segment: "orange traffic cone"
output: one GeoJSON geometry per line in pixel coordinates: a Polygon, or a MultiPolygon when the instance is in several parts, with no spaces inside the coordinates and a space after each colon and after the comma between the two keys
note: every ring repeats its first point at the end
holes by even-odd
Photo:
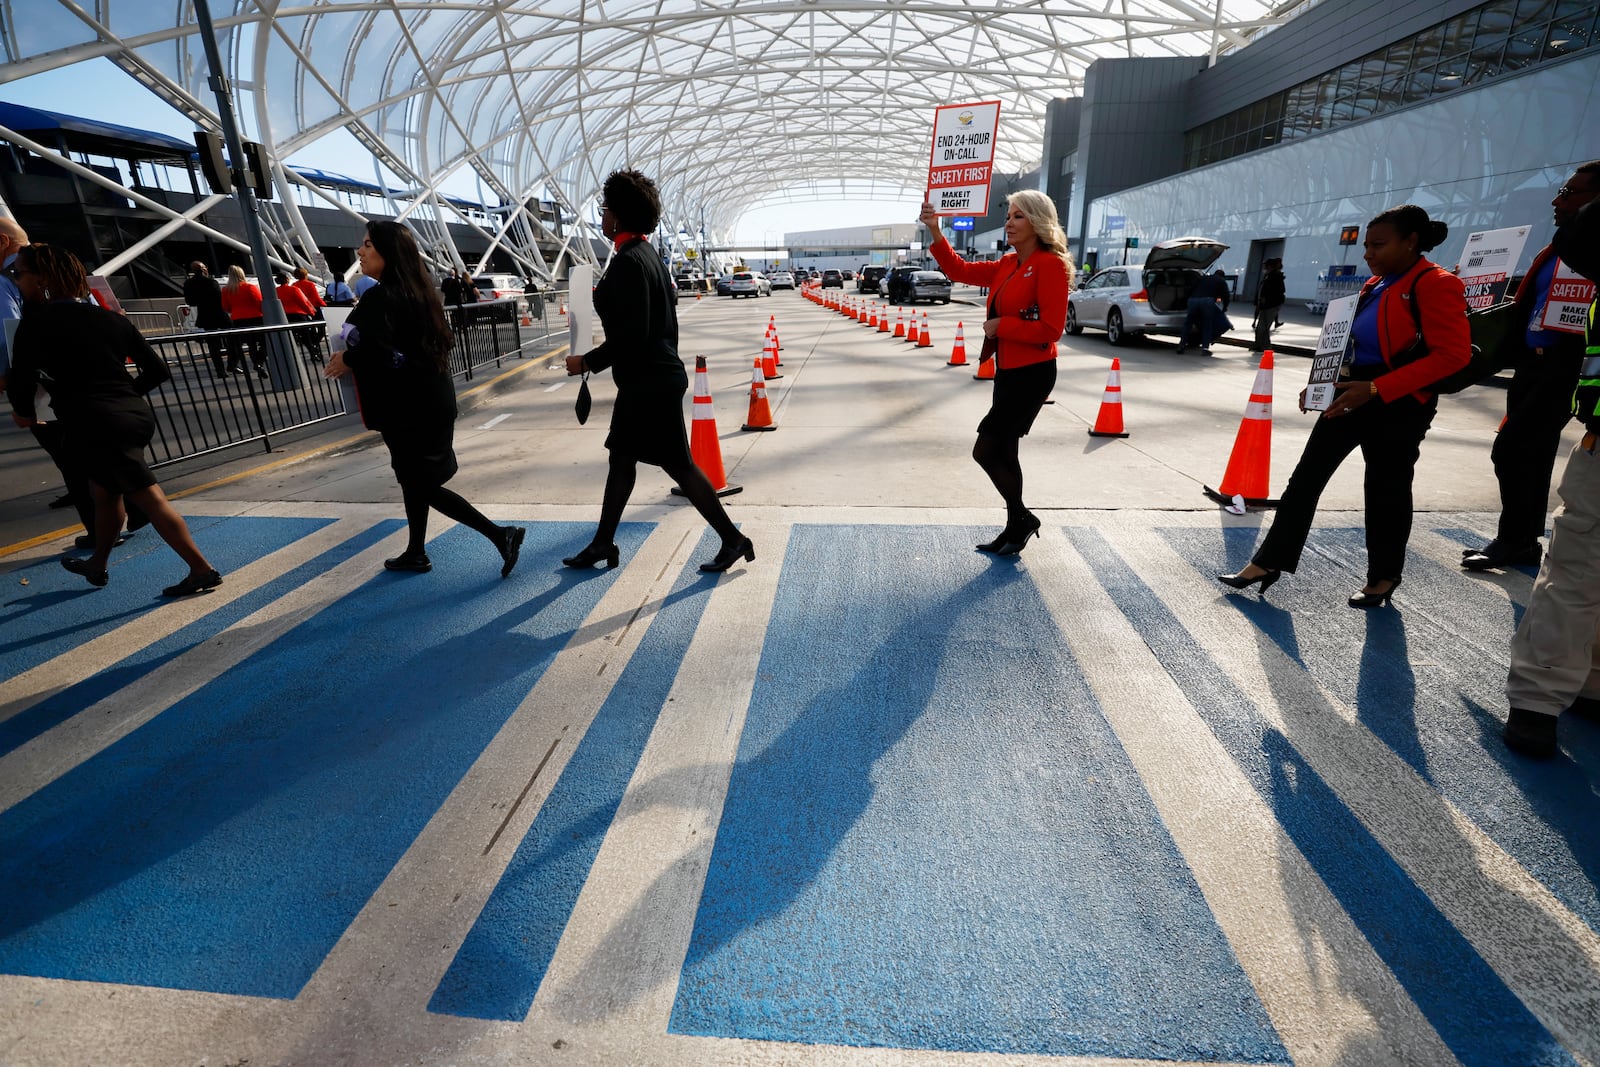
{"type": "Polygon", "coordinates": [[[980,357],[977,363],[973,378],[980,381],[991,380],[995,378],[996,365],[998,361],[996,356],[992,355],[984,357],[980,350],[980,357]]]}
{"type": "Polygon", "coordinates": [[[1120,358],[1114,358],[1109,372],[1105,390],[1095,424],[1088,432],[1090,436],[1124,438],[1130,436],[1124,430],[1121,400],[1120,373],[1120,358]]]}
{"type": "Polygon", "coordinates": [[[931,337],[929,332],[928,313],[924,311],[921,329],[917,343],[917,347],[932,347],[931,337]]]}
{"type": "Polygon", "coordinates": [[[753,368],[750,400],[746,423],[740,428],[744,431],[770,431],[776,429],[772,416],[764,385],[764,373],[761,359],[757,357],[753,368]]]}
{"type": "Polygon", "coordinates": [[[1223,479],[1218,489],[1203,486],[1204,494],[1220,503],[1231,504],[1235,496],[1243,497],[1246,504],[1261,507],[1277,506],[1278,501],[1268,498],[1271,437],[1271,411],[1273,391],[1273,353],[1268,349],[1263,355],[1223,479]]]}
{"type": "Polygon", "coordinates": [[[902,338],[906,336],[905,325],[903,319],[903,308],[897,307],[896,323],[893,332],[893,337],[902,338]]]}
{"type": "Polygon", "coordinates": [[[777,357],[770,334],[765,344],[760,360],[764,379],[769,380],[784,377],[777,369],[777,357]]]}
{"type": "Polygon", "coordinates": [[[774,358],[774,364],[777,368],[783,366],[781,358],[777,353],[780,347],[776,331],[773,325],[769,321],[769,326],[765,336],[764,347],[770,343],[774,358]]]}
{"type": "MultiPolygon", "coordinates": [[[[728,484],[724,467],[719,436],[716,427],[705,356],[697,356],[696,360],[691,437],[691,454],[695,463],[705,475],[719,497],[742,492],[742,487],[728,484]]],[[[681,489],[674,485],[671,491],[674,495],[684,495],[681,489]]]]}
{"type": "Polygon", "coordinates": [[[906,332],[905,337],[908,342],[914,344],[918,343],[918,326],[915,312],[913,310],[906,332]]]}
{"type": "Polygon", "coordinates": [[[768,328],[772,335],[775,349],[781,352],[782,346],[778,336],[778,331],[775,322],[775,315],[769,315],[769,326],[768,328]]]}
{"type": "Polygon", "coordinates": [[[520,315],[519,325],[522,327],[531,327],[532,323],[531,317],[528,311],[524,308],[520,315]]]}
{"type": "Polygon", "coordinates": [[[963,323],[958,321],[957,330],[951,356],[947,364],[949,366],[963,366],[967,364],[967,360],[964,339],[964,328],[963,323]]]}
{"type": "Polygon", "coordinates": [[[879,317],[877,329],[879,333],[886,333],[890,331],[889,319],[887,307],[884,307],[879,317]]]}
{"type": "Polygon", "coordinates": [[[568,314],[566,306],[564,302],[561,302],[558,314],[565,317],[568,314]]]}
{"type": "Polygon", "coordinates": [[[871,329],[877,330],[879,322],[879,318],[877,306],[875,304],[871,306],[868,324],[871,329]]]}

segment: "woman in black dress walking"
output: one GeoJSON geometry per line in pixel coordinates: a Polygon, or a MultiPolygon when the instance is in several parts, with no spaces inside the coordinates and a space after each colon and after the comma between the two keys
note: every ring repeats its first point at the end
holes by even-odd
{"type": "Polygon", "coordinates": [[[684,422],[683,397],[688,387],[687,371],[677,352],[678,330],[670,276],[658,253],[646,242],[662,215],[659,195],[653,181],[635,170],[613,172],[603,184],[602,232],[614,242],[614,254],[592,297],[607,340],[585,354],[566,357],[569,376],[612,367],[617,392],[607,442],[610,458],[599,523],[593,541],[576,555],[562,560],[568,567],[585,568],[602,561],[614,568],[620,555],[613,539],[636,480],[638,462],[660,466],[723,540],[715,559],[700,566],[702,572],[724,572],[739,559],[755,560],[753,542],[739,533],[704,474],[693,462],[684,422]]]}
{"type": "Polygon", "coordinates": [[[7,391],[19,427],[34,422],[36,387],[42,382],[61,425],[64,450],[74,467],[85,475],[94,504],[93,553],[88,559],[64,558],[61,565],[98,588],[108,584],[108,561],[125,521],[124,497],[142,509],[159,535],[190,567],[188,576],[162,591],[165,596],[189,595],[217,587],[223,580],[196,546],[182,517],[171,506],[146,463],[145,454],[156,426],[146,395],[170,378],[170,371],[126,317],[87,302],[88,284],[82,264],[68,251],[39,243],[22,248],[11,270],[26,307],[16,332],[7,391]],[[126,370],[130,359],[140,371],[135,379],[126,370]]]}
{"type": "Polygon", "coordinates": [[[449,363],[453,343],[440,295],[430,281],[414,237],[404,225],[386,220],[371,220],[358,254],[363,275],[378,280],[350,313],[345,326],[347,349],[330,360],[324,376],[337,377],[353,370],[365,425],[381,432],[402,492],[409,531],[408,547],[399,556],[384,561],[388,570],[422,573],[433,568],[425,549],[430,507],[488,538],[502,558],[501,577],[508,577],[517,562],[526,530],[522,526],[497,526],[460,495],[444,487],[458,470],[452,439],[457,410],[449,363]]]}

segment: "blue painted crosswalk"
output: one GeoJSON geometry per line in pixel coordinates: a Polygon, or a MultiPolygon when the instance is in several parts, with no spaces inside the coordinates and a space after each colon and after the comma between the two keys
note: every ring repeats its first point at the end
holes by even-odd
{"type": "MultiPolygon", "coordinates": [[[[1420,529],[1395,608],[1361,614],[1343,607],[1365,558],[1360,529],[1317,528],[1301,569],[1261,598],[1218,590],[1210,576],[1246,560],[1257,531],[1154,523],[1130,540],[1063,523],[1016,561],[971,552],[983,531],[944,525],[769,524],[753,573],[699,574],[716,538],[677,517],[621,529],[622,571],[570,572],[558,560],[592,532],[588,522],[532,521],[517,572],[501,582],[492,547],[458,526],[431,542],[432,575],[384,573],[378,546],[404,523],[300,517],[190,519],[209,555],[230,575],[287,547],[285,566],[228,586],[232,598],[139,642],[174,560],[159,549],[119,557],[108,589],[93,593],[49,559],[22,568],[0,622],[0,1005],[12,976],[294,1001],[302,996],[436,817],[494,834],[506,809],[452,811],[453,794],[559,661],[583,627],[635,631],[625,659],[556,696],[599,710],[561,743],[555,780],[481,881],[481,908],[441,917],[410,1002],[419,1026],[518,1026],[535,1017],[608,841],[684,667],[706,653],[696,637],[736,619],[760,631],[721,763],[693,762],[686,825],[710,829],[696,881],[645,956],[660,963],[648,1035],[692,1063],[696,1041],[786,1042],[785,1048],[900,1048],[908,1058],[984,1053],[1250,1063],[1296,1063],[1316,1041],[1284,1005],[1317,1005],[1321,991],[1264,991],[1177,821],[1107,702],[1107,677],[1083,653],[1098,641],[1059,588],[1068,560],[1086,572],[1226,759],[1217,779],[1260,806],[1376,959],[1381,977],[1340,974],[1299,929],[1265,931],[1340,986],[1376,981],[1371,997],[1399,998],[1462,1065],[1594,1063],[1600,1023],[1600,722],[1564,716],[1562,760],[1533,765],[1498,746],[1508,639],[1526,600],[1531,574],[1464,575],[1449,556],[1480,535],[1456,522],[1420,529]],[[1521,879],[1534,895],[1515,913],[1577,970],[1542,981],[1469,910],[1521,879]],[[1402,849],[1373,806],[1389,795],[1429,796],[1438,809],[1406,825],[1452,828],[1425,847],[1402,849]],[[260,613],[293,595],[310,604],[211,672],[195,656],[208,642],[248,636],[260,613]],[[33,693],[29,672],[60,669],[97,637],[116,638],[80,676],[33,693]],[[1218,625],[1244,635],[1269,684],[1235,678],[1218,625]],[[1454,894],[1427,868],[1429,849],[1476,857],[1449,867],[1482,880],[1454,894]],[[139,714],[124,734],[74,730],[108,711],[139,714]],[[162,691],[172,695],[149,708],[117,709],[119,693],[162,691]],[[1338,740],[1356,738],[1361,759],[1344,766],[1338,740]],[[1338,722],[1311,737],[1307,715],[1338,722]]],[[[521,759],[507,798],[523,787],[542,749],[521,759]]]]}

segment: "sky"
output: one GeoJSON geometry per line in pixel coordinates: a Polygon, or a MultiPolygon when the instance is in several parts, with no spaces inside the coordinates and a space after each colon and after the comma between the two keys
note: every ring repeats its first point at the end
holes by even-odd
{"type": "MultiPolygon", "coordinates": [[[[0,86],[0,100],[162,133],[188,140],[194,131],[187,119],[106,59],[93,59],[0,86]]],[[[920,201],[912,198],[904,200],[811,201],[754,208],[737,221],[733,241],[739,244],[765,243],[786,233],[818,230],[818,219],[827,219],[830,229],[915,221],[920,201]]],[[[371,158],[349,134],[327,137],[296,153],[287,162],[341,173],[365,180],[374,179],[371,158]]],[[[482,194],[468,174],[458,184],[446,183],[443,192],[478,200],[482,194]]],[[[254,116],[241,114],[240,122],[248,124],[254,116]]]]}

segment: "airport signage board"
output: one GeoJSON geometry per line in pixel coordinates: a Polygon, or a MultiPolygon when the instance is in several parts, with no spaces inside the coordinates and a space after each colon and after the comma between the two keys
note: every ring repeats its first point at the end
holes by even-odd
{"type": "Polygon", "coordinates": [[[974,218],[969,216],[967,217],[956,217],[951,220],[951,229],[954,231],[971,231],[974,227],[974,218]]]}
{"type": "Polygon", "coordinates": [[[1558,259],[1541,325],[1544,329],[1577,334],[1585,333],[1588,306],[1595,300],[1597,287],[1595,282],[1585,279],[1558,259]]]}
{"type": "Polygon", "coordinates": [[[987,214],[1000,107],[1000,100],[976,103],[939,106],[935,110],[928,180],[928,198],[937,215],[980,215],[987,214]]]}
{"type": "Polygon", "coordinates": [[[1359,294],[1352,295],[1329,301],[1306,389],[1305,406],[1307,410],[1326,411],[1337,395],[1336,385],[1345,355],[1359,294]]]}
{"type": "Polygon", "coordinates": [[[1520,226],[1472,233],[1468,236],[1458,263],[1457,273],[1465,287],[1468,306],[1472,309],[1486,308],[1503,300],[1511,275],[1519,260],[1531,226],[1520,226]]]}

